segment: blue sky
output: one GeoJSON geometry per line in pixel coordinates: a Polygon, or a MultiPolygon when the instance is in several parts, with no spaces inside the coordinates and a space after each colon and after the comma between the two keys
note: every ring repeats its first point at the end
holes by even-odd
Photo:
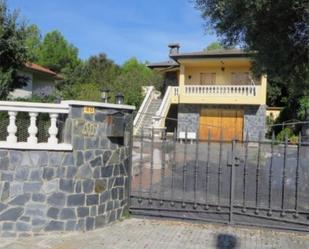
{"type": "Polygon", "coordinates": [[[167,59],[168,50],[167,44],[171,42],[180,42],[182,51],[196,51],[201,50],[210,43],[217,40],[215,35],[205,31],[200,13],[194,8],[190,0],[79,0],[8,0],[9,9],[19,9],[22,15],[31,23],[37,24],[41,30],[43,34],[52,30],[57,29],[61,31],[69,42],[73,43],[79,50],[80,57],[84,59],[90,56],[102,52],[106,53],[109,57],[119,64],[132,57],[136,57],[141,61],[158,61],[167,59]]]}

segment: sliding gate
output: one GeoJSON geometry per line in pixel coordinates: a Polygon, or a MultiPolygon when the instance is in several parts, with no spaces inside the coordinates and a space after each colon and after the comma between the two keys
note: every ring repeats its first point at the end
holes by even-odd
{"type": "Polygon", "coordinates": [[[309,146],[300,139],[298,143],[294,144],[289,143],[287,139],[282,143],[275,141],[274,137],[270,140],[249,141],[247,136],[243,142],[233,141],[226,142],[222,133],[220,142],[212,140],[210,132],[206,141],[189,140],[189,132],[182,141],[176,140],[176,134],[171,137],[163,136],[159,138],[152,135],[147,136],[143,131],[141,136],[135,140],[135,156],[133,162],[133,168],[130,204],[131,214],[139,215],[188,219],[192,220],[209,221],[231,224],[240,224],[309,231],[309,146]]]}

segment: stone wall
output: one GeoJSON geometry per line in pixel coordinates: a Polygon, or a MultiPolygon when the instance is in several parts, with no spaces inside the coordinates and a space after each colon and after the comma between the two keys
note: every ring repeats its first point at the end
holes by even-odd
{"type": "Polygon", "coordinates": [[[183,132],[187,130],[187,132],[195,132],[198,130],[199,126],[200,106],[201,105],[199,105],[179,104],[178,109],[178,121],[177,128],[178,132],[183,132]]]}
{"type": "Polygon", "coordinates": [[[245,106],[244,111],[244,138],[246,137],[246,133],[248,132],[249,140],[254,141],[258,141],[259,139],[259,134],[261,133],[262,138],[264,138],[266,131],[266,105],[261,105],[259,106],[245,106]]]}
{"type": "Polygon", "coordinates": [[[257,141],[259,137],[259,133],[262,132],[262,136],[264,136],[266,131],[266,105],[256,106],[235,106],[213,105],[198,105],[180,104],[178,110],[178,132],[184,131],[187,129],[188,132],[197,132],[199,128],[199,123],[200,111],[202,107],[215,108],[234,109],[232,108],[239,109],[244,109],[244,139],[246,135],[246,131],[248,131],[249,139],[253,141],[257,141]]]}
{"type": "Polygon", "coordinates": [[[119,114],[125,118],[125,128],[124,138],[107,137],[106,133],[109,128],[110,120],[107,115],[116,113],[120,110],[115,110],[95,107],[95,114],[84,114],[82,106],[72,106],[65,126],[64,135],[67,142],[72,140],[73,152],[34,151],[2,149],[0,155],[0,236],[24,236],[35,235],[53,231],[84,231],[98,228],[121,217],[128,203],[129,175],[131,152],[132,115],[130,111],[124,110],[119,114]]]}

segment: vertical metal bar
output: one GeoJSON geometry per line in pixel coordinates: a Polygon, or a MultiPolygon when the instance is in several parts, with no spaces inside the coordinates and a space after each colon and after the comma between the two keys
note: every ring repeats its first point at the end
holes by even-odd
{"type": "Polygon", "coordinates": [[[256,173],[256,192],[255,203],[256,207],[255,214],[259,214],[259,183],[260,167],[260,163],[261,151],[261,147],[262,133],[261,132],[259,133],[258,148],[257,162],[256,173]]]}
{"type": "Polygon", "coordinates": [[[132,157],[133,149],[133,113],[130,118],[128,126],[129,134],[130,134],[128,143],[129,145],[129,157],[128,174],[128,188],[127,192],[128,200],[128,209],[130,209],[131,205],[131,200],[132,182],[132,174],[133,156],[132,157]]]}
{"type": "Polygon", "coordinates": [[[222,152],[223,138],[224,138],[223,134],[223,130],[221,127],[220,147],[219,150],[219,157],[218,174],[218,193],[217,198],[218,196],[217,203],[217,210],[220,211],[221,209],[221,185],[222,169],[222,152]]]}
{"type": "Polygon", "coordinates": [[[242,212],[246,212],[246,191],[247,177],[248,173],[247,172],[248,154],[249,136],[248,130],[247,132],[246,130],[245,147],[245,152],[244,163],[243,180],[243,203],[242,212]]]}
{"type": "Polygon", "coordinates": [[[175,182],[174,176],[175,178],[176,162],[176,153],[177,137],[177,131],[175,128],[174,132],[173,141],[173,149],[172,166],[172,172],[171,179],[172,177],[171,184],[171,206],[174,206],[175,204],[174,200],[175,188],[175,182]]]}
{"type": "Polygon", "coordinates": [[[196,141],[196,145],[195,150],[196,148],[195,155],[195,159],[194,176],[194,203],[193,208],[196,209],[197,207],[197,194],[198,180],[199,162],[199,130],[197,130],[196,141]]]}
{"type": "Polygon", "coordinates": [[[162,164],[161,173],[160,190],[160,197],[161,195],[160,205],[163,205],[164,203],[164,188],[165,170],[165,157],[166,139],[166,130],[162,131],[162,135],[161,150],[161,156],[162,164]]]}
{"type": "Polygon", "coordinates": [[[229,223],[232,224],[233,224],[233,209],[234,195],[235,177],[235,162],[236,154],[235,156],[236,141],[234,138],[232,141],[232,161],[231,165],[230,180],[230,199],[229,206],[230,210],[229,215],[229,223]]]}
{"type": "Polygon", "coordinates": [[[294,218],[298,218],[299,214],[298,213],[298,201],[299,183],[299,175],[301,155],[300,155],[302,143],[301,131],[299,134],[297,150],[297,165],[296,170],[295,187],[295,211],[294,218]]]}
{"type": "Polygon", "coordinates": [[[187,138],[187,128],[186,126],[185,132],[185,136],[184,153],[184,158],[183,167],[183,171],[182,188],[183,186],[182,193],[182,207],[184,208],[186,205],[185,200],[186,184],[186,179],[187,163],[187,141],[188,143],[187,138]]]}
{"type": "Polygon", "coordinates": [[[205,191],[205,208],[206,210],[209,209],[208,200],[208,193],[209,177],[209,171],[210,155],[210,149],[211,137],[210,128],[208,131],[207,152],[207,155],[206,168],[205,191]]]}
{"type": "Polygon", "coordinates": [[[269,181],[268,186],[269,186],[268,203],[268,210],[269,208],[267,215],[270,216],[272,215],[272,183],[273,165],[273,159],[274,149],[275,135],[273,130],[272,134],[271,149],[271,157],[269,169],[269,181]]]}
{"type": "Polygon", "coordinates": [[[154,144],[154,129],[152,126],[151,136],[151,140],[150,157],[150,180],[149,197],[149,204],[152,204],[152,193],[153,189],[151,188],[153,188],[152,184],[153,186],[153,178],[154,164],[153,160],[154,160],[153,156],[154,144]]]}
{"type": "Polygon", "coordinates": [[[281,214],[282,217],[286,215],[285,210],[284,204],[285,194],[285,190],[286,174],[286,168],[287,158],[287,154],[288,138],[286,134],[285,138],[284,149],[284,161],[283,165],[282,180],[282,194],[281,211],[282,209],[281,214]]]}
{"type": "Polygon", "coordinates": [[[143,141],[144,143],[144,128],[143,126],[141,130],[140,145],[141,147],[140,152],[140,156],[139,173],[139,197],[138,202],[141,203],[142,201],[142,186],[143,170],[143,162],[144,164],[143,160],[144,146],[143,141]]]}

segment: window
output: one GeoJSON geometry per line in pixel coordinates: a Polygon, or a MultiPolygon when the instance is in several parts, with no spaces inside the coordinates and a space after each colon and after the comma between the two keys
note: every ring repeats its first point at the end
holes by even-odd
{"type": "Polygon", "coordinates": [[[250,85],[251,83],[250,76],[249,78],[249,73],[247,72],[233,72],[231,76],[231,84],[234,85],[250,85]]]}
{"type": "Polygon", "coordinates": [[[201,73],[200,76],[200,84],[203,85],[215,85],[216,83],[216,73],[201,73]]]}

